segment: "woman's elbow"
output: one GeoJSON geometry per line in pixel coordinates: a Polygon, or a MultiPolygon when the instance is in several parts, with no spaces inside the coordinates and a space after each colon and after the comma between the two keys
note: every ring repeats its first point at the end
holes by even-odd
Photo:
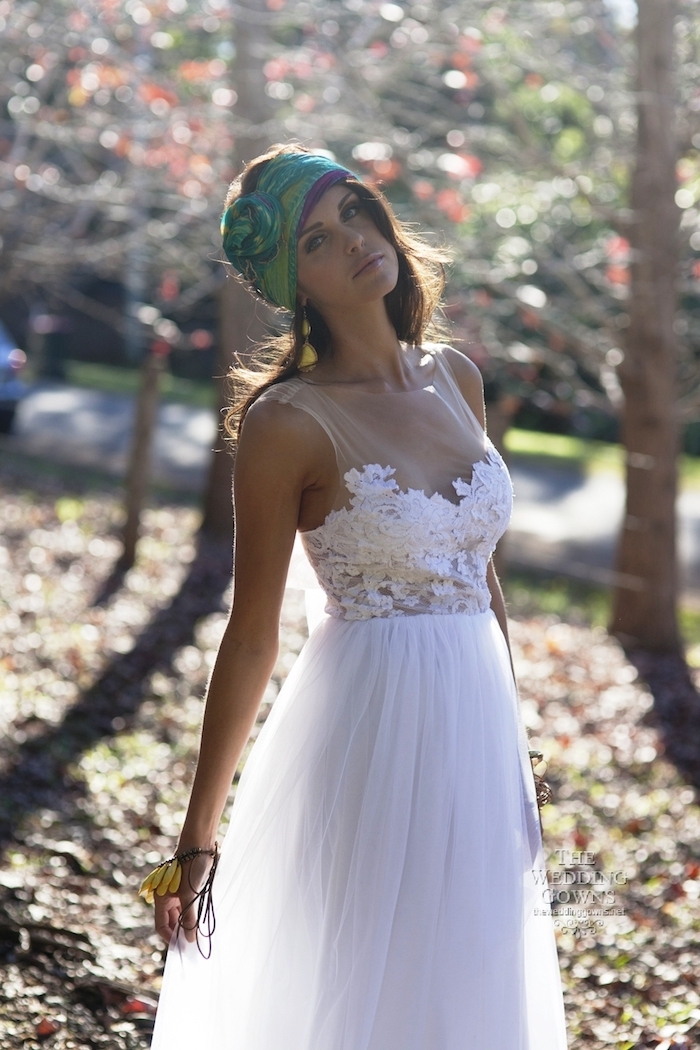
{"type": "Polygon", "coordinates": [[[279,651],[279,615],[271,616],[268,611],[259,611],[249,608],[236,608],[235,601],[221,643],[229,651],[236,650],[242,655],[265,657],[272,660],[276,659],[279,651]]]}

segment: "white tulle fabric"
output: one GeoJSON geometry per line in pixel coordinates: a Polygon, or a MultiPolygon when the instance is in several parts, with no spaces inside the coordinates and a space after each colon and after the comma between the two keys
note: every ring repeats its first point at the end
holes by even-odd
{"type": "Polygon", "coordinates": [[[376,444],[373,457],[348,464],[349,446],[339,443],[335,391],[306,393],[296,379],[280,385],[283,397],[314,398],[311,408],[336,448],[340,479],[338,504],[324,524],[301,538],[326,595],[327,607],[292,669],[251,752],[241,778],[214,886],[217,925],[208,961],[181,939],[169,951],[153,1043],[154,1050],[188,1050],[194,1045],[213,1050],[567,1050],[562,993],[531,767],[505,640],[489,603],[486,563],[510,516],[512,490],[505,466],[462,401],[442,348],[434,348],[435,368],[430,386],[406,393],[403,432],[407,444],[418,416],[443,411],[462,423],[464,438],[442,475],[420,490],[395,481],[396,466],[376,444]],[[449,473],[458,502],[447,499],[449,473]]]}

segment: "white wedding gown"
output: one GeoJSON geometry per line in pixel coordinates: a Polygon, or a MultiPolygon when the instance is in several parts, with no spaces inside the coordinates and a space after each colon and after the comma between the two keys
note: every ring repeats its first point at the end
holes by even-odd
{"type": "Polygon", "coordinates": [[[216,927],[208,960],[182,938],[169,951],[152,1047],[156,1050],[551,1050],[568,1047],[553,922],[545,899],[544,862],[531,766],[505,639],[490,605],[486,576],[487,561],[510,519],[513,488],[505,465],[461,395],[443,346],[425,347],[420,364],[423,386],[404,392],[373,392],[364,384],[317,384],[296,376],[263,394],[312,414],[335,447],[340,481],[336,505],[323,524],[301,538],[327,599],[325,611],[292,669],[246,762],[213,887],[216,927]]]}

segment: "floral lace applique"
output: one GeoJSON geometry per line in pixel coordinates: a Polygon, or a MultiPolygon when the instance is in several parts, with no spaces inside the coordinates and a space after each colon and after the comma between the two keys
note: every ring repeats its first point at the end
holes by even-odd
{"type": "Polygon", "coordinates": [[[370,464],[345,472],[344,479],[351,496],[350,506],[330,513],[322,526],[302,534],[302,541],[328,599],[325,611],[338,618],[355,619],[423,613],[486,612],[492,598],[485,579],[488,561],[510,520],[513,496],[512,482],[504,461],[489,440],[485,458],[473,464],[470,482],[459,478],[452,483],[459,501],[456,505],[437,492],[429,497],[420,489],[399,490],[392,467],[370,464]]]}

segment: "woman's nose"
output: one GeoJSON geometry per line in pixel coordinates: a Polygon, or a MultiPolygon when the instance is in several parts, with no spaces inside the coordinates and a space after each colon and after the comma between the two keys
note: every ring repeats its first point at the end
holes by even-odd
{"type": "Polygon", "coordinates": [[[346,246],[348,251],[351,252],[362,248],[364,244],[364,238],[362,234],[359,230],[353,230],[346,227],[345,231],[346,235],[346,246]]]}

